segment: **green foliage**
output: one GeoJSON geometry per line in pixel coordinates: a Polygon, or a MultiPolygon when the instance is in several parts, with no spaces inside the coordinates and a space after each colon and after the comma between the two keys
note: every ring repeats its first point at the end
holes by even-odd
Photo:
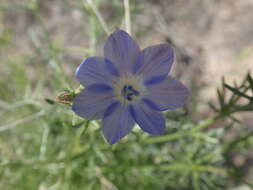
{"type": "MultiPolygon", "coordinates": [[[[106,143],[101,134],[100,121],[89,121],[79,118],[72,113],[69,105],[60,104],[55,97],[62,91],[70,93],[72,98],[75,91],[69,87],[77,86],[72,78],[65,74],[66,66],[71,65],[62,56],[69,50],[52,37],[40,14],[39,0],[28,0],[14,6],[32,12],[39,31],[31,29],[27,31],[27,37],[33,48],[31,53],[20,53],[16,48],[12,38],[12,31],[6,30],[0,31],[0,75],[0,189],[9,190],[45,190],[92,190],[96,189],[113,190],[119,189],[124,190],[134,189],[141,190],[157,189],[162,190],[212,190],[227,189],[241,185],[253,186],[244,177],[253,170],[248,168],[249,172],[245,173],[245,165],[236,165],[233,161],[233,155],[244,155],[247,159],[253,143],[253,134],[244,129],[231,139],[225,140],[224,138],[233,125],[240,123],[239,119],[235,118],[234,113],[252,111],[253,80],[251,74],[247,75],[241,85],[230,86],[223,81],[221,90],[216,91],[219,105],[210,104],[216,115],[198,122],[193,122],[183,109],[168,114],[167,131],[165,136],[157,137],[151,137],[135,127],[134,131],[116,145],[111,146],[106,143]],[[218,120],[225,121],[216,128],[209,127],[218,120]]],[[[105,33],[97,16],[86,1],[63,1],[67,5],[83,11],[83,15],[88,18],[89,27],[85,27],[89,36],[89,47],[82,50],[86,56],[94,53],[99,39],[105,33]]],[[[122,4],[114,0],[111,8],[117,10],[120,16],[110,22],[112,26],[120,24],[119,17],[124,16],[122,4]]],[[[5,1],[0,7],[4,10],[0,16],[4,16],[11,6],[5,1]]],[[[131,11],[139,15],[135,2],[131,7],[131,11]]],[[[102,1],[94,1],[97,8],[102,1]]],[[[72,64],[71,70],[73,74],[76,64],[72,64]]]]}

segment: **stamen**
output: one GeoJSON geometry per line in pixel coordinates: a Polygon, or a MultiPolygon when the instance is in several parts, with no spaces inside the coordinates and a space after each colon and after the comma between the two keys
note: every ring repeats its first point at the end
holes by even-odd
{"type": "Polygon", "coordinates": [[[130,84],[128,87],[129,90],[132,90],[133,88],[132,84],[131,86],[130,84]]]}
{"type": "Polygon", "coordinates": [[[127,89],[128,87],[129,86],[125,85],[122,90],[121,93],[123,96],[127,93],[127,89]]]}
{"type": "Polygon", "coordinates": [[[142,78],[140,78],[136,76],[134,76],[128,73],[123,73],[121,77],[114,82],[116,82],[114,86],[114,90],[116,95],[117,93],[120,97],[118,99],[123,102],[126,103],[130,103],[130,101],[136,101],[140,99],[140,95],[141,96],[145,95],[146,91],[146,89],[143,84],[142,78]]]}
{"type": "Polygon", "coordinates": [[[132,101],[132,97],[127,97],[128,102],[129,101],[132,101]]]}
{"type": "Polygon", "coordinates": [[[132,85],[124,85],[123,89],[121,91],[122,96],[129,101],[132,101],[133,100],[133,96],[139,96],[140,93],[136,90],[134,88],[132,85]]]}
{"type": "Polygon", "coordinates": [[[128,92],[127,97],[130,97],[134,95],[134,93],[129,93],[128,92]]]}

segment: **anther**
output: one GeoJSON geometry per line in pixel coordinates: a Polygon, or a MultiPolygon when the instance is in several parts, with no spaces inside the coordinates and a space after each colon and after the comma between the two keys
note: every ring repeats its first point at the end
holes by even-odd
{"type": "Polygon", "coordinates": [[[132,96],[139,96],[140,93],[136,90],[134,88],[132,85],[125,85],[122,90],[121,93],[123,97],[129,101],[132,101],[134,97],[132,96]]]}
{"type": "Polygon", "coordinates": [[[127,86],[129,90],[133,90],[133,86],[132,85],[128,85],[130,86],[127,86]]]}
{"type": "Polygon", "coordinates": [[[127,100],[130,101],[132,100],[132,97],[127,97],[127,100]]]}

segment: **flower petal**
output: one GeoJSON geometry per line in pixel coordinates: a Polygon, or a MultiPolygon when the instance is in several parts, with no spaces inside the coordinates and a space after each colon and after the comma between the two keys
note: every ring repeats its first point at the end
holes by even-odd
{"type": "Polygon", "coordinates": [[[142,130],[153,135],[160,135],[164,133],[165,127],[165,121],[164,116],[160,112],[153,110],[149,108],[143,103],[138,103],[140,104],[132,105],[131,104],[130,110],[133,117],[135,121],[140,127],[142,130]]]}
{"type": "Polygon", "coordinates": [[[108,143],[113,144],[128,134],[132,129],[134,125],[134,121],[130,113],[129,107],[125,107],[124,105],[120,104],[112,103],[108,108],[105,113],[102,126],[103,133],[108,143]]]}
{"type": "Polygon", "coordinates": [[[128,33],[127,33],[122,30],[118,30],[110,35],[107,40],[104,49],[104,56],[116,65],[116,66],[120,72],[132,71],[133,68],[137,60],[140,50],[138,45],[135,41],[135,40],[131,38],[128,33]]]}
{"type": "Polygon", "coordinates": [[[109,92],[113,90],[114,89],[110,86],[102,83],[95,83],[86,87],[86,90],[90,90],[88,91],[95,93],[100,93],[109,92]]]}
{"type": "Polygon", "coordinates": [[[144,82],[144,85],[148,86],[149,85],[153,85],[161,82],[167,78],[167,76],[165,75],[158,75],[160,76],[156,76],[152,77],[144,82]]]}
{"type": "Polygon", "coordinates": [[[141,53],[138,61],[134,69],[136,73],[136,74],[143,75],[144,79],[150,81],[152,77],[153,78],[157,78],[159,76],[168,75],[169,72],[171,68],[172,64],[174,60],[174,53],[172,47],[168,44],[161,44],[159,45],[151,46],[144,49],[141,53]]]}
{"type": "Polygon", "coordinates": [[[143,100],[150,108],[160,111],[171,110],[178,108],[182,106],[186,103],[189,93],[188,89],[179,81],[168,76],[164,81],[158,84],[149,86],[147,88],[147,92],[148,92],[146,96],[143,100]]]}
{"type": "Polygon", "coordinates": [[[76,72],[76,76],[78,80],[81,84],[85,86],[96,83],[103,83],[107,82],[109,85],[113,78],[118,76],[118,72],[114,65],[108,60],[104,58],[100,57],[89,57],[77,68],[76,72]]]}
{"type": "Polygon", "coordinates": [[[86,88],[86,89],[80,92],[75,98],[72,107],[72,109],[75,113],[81,117],[91,120],[100,119],[103,117],[105,111],[108,107],[111,104],[115,101],[113,98],[114,96],[112,91],[105,91],[102,93],[98,93],[92,90],[89,90],[89,88],[86,88]]]}

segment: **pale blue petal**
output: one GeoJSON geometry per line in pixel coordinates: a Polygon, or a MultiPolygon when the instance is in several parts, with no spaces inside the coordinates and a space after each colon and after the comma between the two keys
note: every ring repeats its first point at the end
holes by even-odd
{"type": "Polygon", "coordinates": [[[113,103],[108,108],[108,109],[105,113],[102,126],[103,133],[108,143],[113,144],[115,143],[128,134],[132,129],[134,125],[134,121],[130,113],[129,107],[125,107],[125,106],[121,104],[113,103]]]}
{"type": "Polygon", "coordinates": [[[142,101],[144,103],[150,108],[154,110],[163,111],[159,109],[161,108],[157,105],[151,100],[146,98],[142,98],[141,102],[142,101]]]}
{"type": "Polygon", "coordinates": [[[114,102],[106,109],[104,114],[103,117],[106,117],[112,114],[121,104],[121,103],[117,101],[115,102],[114,102]]]}
{"type": "Polygon", "coordinates": [[[94,93],[103,93],[113,91],[113,88],[111,86],[101,83],[95,83],[93,84],[92,84],[86,87],[86,91],[87,90],[94,93]]]}
{"type": "Polygon", "coordinates": [[[179,81],[170,77],[167,77],[164,81],[160,83],[155,85],[147,86],[147,94],[143,100],[150,108],[160,111],[171,110],[178,108],[184,105],[187,101],[188,95],[189,97],[189,92],[187,88],[179,81]]]}
{"type": "Polygon", "coordinates": [[[131,105],[130,110],[131,114],[133,117],[135,121],[140,127],[142,130],[153,135],[160,135],[164,133],[165,127],[165,121],[164,117],[161,112],[156,111],[151,109],[143,103],[138,103],[140,104],[131,105]]]}
{"type": "Polygon", "coordinates": [[[110,105],[115,101],[114,98],[113,92],[111,91],[107,91],[103,93],[97,93],[93,91],[90,91],[86,89],[82,91],[75,97],[73,104],[72,109],[78,116],[91,120],[100,119],[103,117],[105,111],[108,107],[110,105]]]}
{"type": "Polygon", "coordinates": [[[155,76],[150,78],[144,82],[144,85],[148,86],[149,85],[153,85],[161,82],[167,78],[167,75],[157,75],[159,76],[155,76]]]}
{"type": "Polygon", "coordinates": [[[104,54],[105,58],[109,59],[112,63],[116,65],[116,66],[120,72],[130,72],[134,69],[133,68],[136,63],[140,50],[138,45],[135,41],[135,40],[131,38],[131,36],[122,30],[118,30],[110,35],[107,40],[104,49],[104,54]]]}
{"type": "Polygon", "coordinates": [[[139,60],[135,66],[135,73],[144,77],[145,81],[149,81],[153,78],[160,76],[168,75],[169,72],[171,68],[174,58],[174,53],[172,47],[168,44],[162,44],[158,45],[152,46],[144,49],[141,53],[139,58],[137,59],[139,60]]]}
{"type": "Polygon", "coordinates": [[[116,78],[117,76],[117,70],[110,61],[100,57],[89,57],[77,68],[76,73],[76,77],[81,84],[85,86],[96,83],[106,83],[110,84],[115,76],[116,78]]]}
{"type": "Polygon", "coordinates": [[[116,67],[112,62],[107,59],[105,59],[106,69],[108,70],[111,75],[118,77],[119,75],[119,73],[116,67]]]}

